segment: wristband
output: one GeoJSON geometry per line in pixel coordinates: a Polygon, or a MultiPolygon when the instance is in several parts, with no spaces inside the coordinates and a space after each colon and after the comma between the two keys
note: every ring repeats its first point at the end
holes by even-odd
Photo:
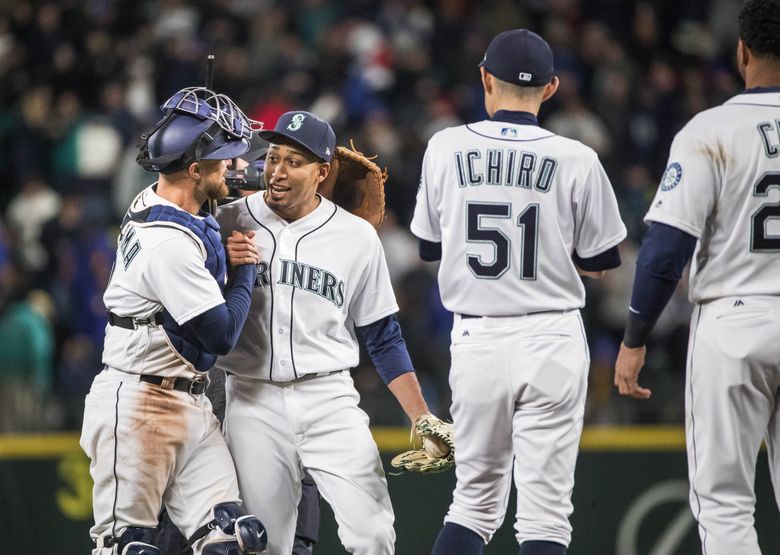
{"type": "Polygon", "coordinates": [[[648,322],[639,318],[637,315],[629,311],[626,327],[624,332],[623,343],[627,348],[636,348],[644,346],[651,332],[655,322],[648,322]]]}

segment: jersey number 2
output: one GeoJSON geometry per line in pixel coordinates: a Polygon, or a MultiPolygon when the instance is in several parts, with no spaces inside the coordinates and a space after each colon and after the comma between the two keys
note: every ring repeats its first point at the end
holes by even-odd
{"type": "MultiPolygon", "coordinates": [[[[467,263],[472,272],[480,279],[498,279],[511,265],[511,239],[498,229],[483,226],[482,218],[511,218],[511,203],[467,203],[467,234],[466,241],[472,243],[488,243],[493,245],[495,254],[491,263],[485,263],[480,255],[467,254],[467,263]]],[[[539,204],[529,204],[517,218],[517,226],[522,230],[520,262],[521,260],[520,278],[526,280],[536,280],[539,209],[539,204]]]]}
{"type": "MultiPolygon", "coordinates": [[[[766,251],[775,252],[780,251],[780,236],[767,234],[767,220],[774,219],[780,219],[780,202],[774,203],[769,202],[762,205],[760,209],[753,213],[751,220],[751,252],[757,252],[766,251]]],[[[780,188],[780,173],[767,173],[755,184],[753,194],[755,196],[760,196],[764,197],[768,196],[769,190],[773,188],[780,188]]]]}

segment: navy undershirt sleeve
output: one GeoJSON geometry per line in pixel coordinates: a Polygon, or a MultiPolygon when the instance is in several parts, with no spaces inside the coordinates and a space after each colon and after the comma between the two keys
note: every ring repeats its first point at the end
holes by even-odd
{"type": "Polygon", "coordinates": [[[615,246],[595,256],[587,258],[581,258],[575,251],[572,258],[577,267],[584,271],[595,272],[605,271],[619,267],[621,264],[621,257],[617,246],[615,246]]]}
{"type": "Polygon", "coordinates": [[[419,241],[419,255],[422,260],[427,262],[431,262],[439,260],[442,258],[442,244],[439,242],[432,242],[421,239],[419,241]]]}
{"type": "Polygon", "coordinates": [[[652,328],[673,294],[685,268],[694,251],[697,239],[688,233],[668,225],[656,222],[651,224],[643,240],[638,259],[624,342],[629,347],[638,347],[644,345],[652,328]]]}
{"type": "Polygon", "coordinates": [[[415,371],[408,353],[405,342],[402,336],[400,325],[395,314],[393,314],[368,325],[356,327],[365,342],[366,348],[382,380],[387,384],[402,374],[415,371]]]}
{"type": "Polygon", "coordinates": [[[257,274],[256,266],[252,264],[246,264],[235,267],[225,295],[225,302],[208,310],[189,321],[183,326],[190,326],[203,347],[206,351],[220,355],[226,354],[235,346],[248,314],[251,303],[252,288],[257,274]]]}

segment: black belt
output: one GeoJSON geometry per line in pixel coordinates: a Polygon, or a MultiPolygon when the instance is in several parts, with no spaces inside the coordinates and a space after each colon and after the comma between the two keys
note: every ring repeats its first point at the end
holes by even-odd
{"type": "Polygon", "coordinates": [[[204,377],[190,380],[182,377],[175,378],[152,375],[140,375],[140,381],[160,386],[163,389],[171,389],[192,394],[193,395],[199,395],[205,392],[207,385],[207,379],[204,377]]]}
{"type": "Polygon", "coordinates": [[[152,315],[152,317],[146,319],[142,319],[131,317],[122,317],[117,315],[111,311],[108,311],[108,323],[113,326],[117,326],[125,329],[134,330],[140,325],[161,325],[163,322],[163,317],[161,312],[158,312],[152,315]]]}

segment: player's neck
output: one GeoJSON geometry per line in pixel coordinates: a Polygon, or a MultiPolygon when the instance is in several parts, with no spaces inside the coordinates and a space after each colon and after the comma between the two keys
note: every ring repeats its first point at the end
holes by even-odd
{"type": "Polygon", "coordinates": [[[203,203],[198,201],[195,197],[192,187],[182,182],[184,180],[177,180],[173,181],[161,174],[156,189],[156,194],[162,198],[178,206],[189,213],[194,215],[198,213],[203,203]]]}
{"type": "Polygon", "coordinates": [[[297,204],[291,207],[278,205],[269,201],[267,190],[264,194],[268,208],[278,216],[283,219],[288,223],[292,223],[307,216],[318,208],[321,203],[321,196],[317,194],[303,204],[297,204]]]}
{"type": "Polygon", "coordinates": [[[506,111],[521,112],[526,112],[538,115],[540,107],[540,102],[530,99],[509,98],[498,101],[492,106],[493,110],[490,114],[490,118],[497,112],[502,110],[506,111]]]}
{"type": "Polygon", "coordinates": [[[762,87],[776,87],[780,86],[780,63],[774,59],[764,59],[752,58],[751,63],[746,69],[745,74],[745,84],[747,89],[762,87]]]}

